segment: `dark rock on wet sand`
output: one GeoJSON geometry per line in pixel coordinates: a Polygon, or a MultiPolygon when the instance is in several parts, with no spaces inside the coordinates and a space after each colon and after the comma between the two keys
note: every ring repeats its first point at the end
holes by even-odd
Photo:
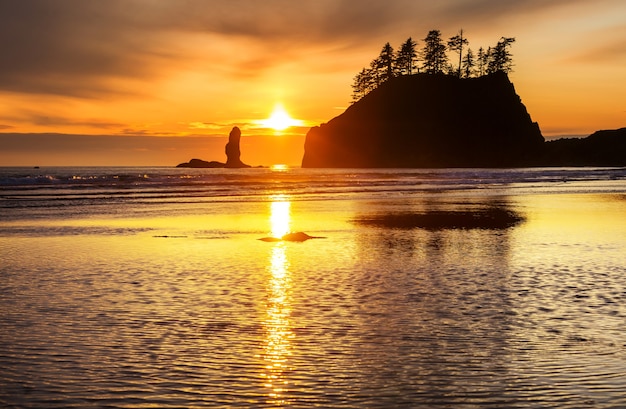
{"type": "Polygon", "coordinates": [[[311,239],[320,239],[326,237],[311,236],[303,232],[296,232],[283,235],[281,238],[269,237],[265,237],[258,240],[269,242],[289,241],[292,242],[302,242],[311,239]]]}

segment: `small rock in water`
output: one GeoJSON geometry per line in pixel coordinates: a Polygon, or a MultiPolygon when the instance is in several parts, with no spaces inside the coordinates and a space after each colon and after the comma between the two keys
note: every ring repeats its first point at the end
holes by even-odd
{"type": "Polygon", "coordinates": [[[302,242],[311,239],[325,238],[326,237],[311,236],[303,232],[296,232],[294,233],[289,233],[284,235],[280,238],[271,237],[267,237],[259,239],[259,240],[267,242],[289,241],[294,242],[302,242]]]}

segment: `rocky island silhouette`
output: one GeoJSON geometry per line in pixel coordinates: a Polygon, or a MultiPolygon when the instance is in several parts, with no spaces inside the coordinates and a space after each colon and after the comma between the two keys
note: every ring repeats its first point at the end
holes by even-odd
{"type": "MultiPolygon", "coordinates": [[[[538,124],[532,120],[506,73],[498,72],[476,78],[463,78],[442,74],[419,74],[392,78],[354,103],[343,113],[324,124],[310,129],[306,136],[302,164],[302,168],[366,168],[519,167],[546,166],[626,166],[626,128],[598,131],[585,138],[573,138],[545,141],[538,124]]],[[[241,160],[240,141],[242,131],[234,126],[225,147],[226,162],[192,159],[176,166],[184,168],[251,168],[241,160]]]]}
{"type": "MultiPolygon", "coordinates": [[[[586,138],[559,139],[546,142],[537,123],[533,121],[508,75],[514,66],[510,48],[515,41],[515,37],[503,37],[492,47],[480,48],[475,56],[462,29],[445,43],[440,30],[431,30],[423,40],[424,46],[420,53],[416,48],[417,43],[410,36],[397,51],[387,42],[379,55],[356,75],[352,86],[354,101],[342,114],[319,126],[311,128],[305,137],[304,152],[301,164],[302,168],[408,168],[574,166],[626,166],[626,128],[600,131],[586,138]],[[448,50],[458,59],[458,66],[449,62],[448,50]]],[[[208,168],[250,168],[240,160],[240,129],[234,126],[225,149],[227,157],[226,163],[194,159],[177,167],[208,168]]]]}
{"type": "Polygon", "coordinates": [[[508,76],[514,66],[510,48],[515,41],[515,37],[501,37],[495,46],[480,49],[473,54],[463,30],[445,42],[439,30],[431,30],[423,40],[424,45],[421,51],[416,50],[417,42],[410,37],[396,50],[387,42],[378,56],[354,77],[353,90],[354,103],[345,112],[326,123],[310,129],[306,136],[302,168],[327,167],[402,167],[406,168],[443,167],[517,167],[540,166],[626,166],[626,130],[601,131],[585,139],[560,140],[545,142],[538,124],[532,120],[508,76]],[[458,66],[449,61],[448,50],[458,59],[458,66]]]}
{"type": "Polygon", "coordinates": [[[188,162],[177,165],[177,167],[184,168],[250,168],[251,166],[246,164],[241,161],[240,156],[241,155],[240,146],[241,130],[235,126],[232,129],[229,135],[229,140],[225,147],[225,153],[227,157],[226,164],[218,161],[206,161],[199,159],[192,159],[188,162]]]}
{"type": "Polygon", "coordinates": [[[443,74],[417,74],[391,78],[353,104],[343,113],[324,124],[311,128],[306,136],[302,168],[390,168],[499,167],[568,166],[626,166],[626,128],[598,131],[585,138],[559,139],[545,142],[537,123],[532,120],[506,73],[501,71],[476,78],[464,78],[443,74]]]}
{"type": "Polygon", "coordinates": [[[495,167],[532,165],[541,155],[544,139],[537,123],[533,122],[505,72],[498,72],[481,77],[464,79],[444,74],[418,74],[391,78],[353,104],[342,114],[325,124],[311,129],[306,136],[302,167],[495,167]]]}

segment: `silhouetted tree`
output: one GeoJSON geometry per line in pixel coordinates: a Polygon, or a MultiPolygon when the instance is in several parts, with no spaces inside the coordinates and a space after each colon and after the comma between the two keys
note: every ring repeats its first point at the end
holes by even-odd
{"type": "Polygon", "coordinates": [[[458,76],[458,70],[451,62],[447,62],[445,68],[441,71],[448,75],[453,76],[458,76]]]}
{"type": "Polygon", "coordinates": [[[353,86],[353,101],[357,101],[368,93],[375,89],[382,83],[395,76],[395,54],[392,46],[387,42],[383,47],[379,56],[370,62],[369,68],[364,68],[354,77],[353,86]]]}
{"type": "Polygon", "coordinates": [[[379,72],[379,76],[380,80],[379,84],[386,81],[391,78],[395,76],[394,64],[395,62],[395,54],[392,46],[387,42],[383,47],[378,58],[376,60],[376,66],[379,72]]]}
{"type": "Polygon", "coordinates": [[[417,43],[410,37],[401,46],[397,53],[395,62],[396,68],[400,75],[412,75],[415,68],[415,63],[417,56],[416,48],[417,43]]]}
{"type": "Polygon", "coordinates": [[[372,60],[368,69],[369,76],[372,88],[373,90],[377,87],[383,82],[381,76],[380,63],[378,59],[379,58],[372,60]]]}
{"type": "Polygon", "coordinates": [[[353,89],[353,101],[357,101],[371,91],[376,88],[377,85],[374,76],[373,70],[367,68],[363,68],[355,77],[352,87],[353,89]]]}
{"type": "Polygon", "coordinates": [[[424,62],[423,67],[426,72],[430,74],[434,74],[443,72],[447,65],[446,45],[443,42],[441,38],[441,34],[439,30],[431,30],[424,40],[425,44],[422,52],[423,56],[422,57],[424,62]]]}
{"type": "Polygon", "coordinates": [[[465,56],[462,61],[462,68],[461,77],[469,78],[473,76],[474,74],[474,68],[476,64],[472,50],[469,48],[465,56]]]}
{"type": "Polygon", "coordinates": [[[489,61],[490,48],[486,52],[481,46],[478,51],[477,58],[477,63],[478,75],[481,76],[485,75],[487,71],[487,68],[489,61]]]}
{"type": "Polygon", "coordinates": [[[510,46],[516,41],[514,37],[502,37],[496,45],[491,51],[489,55],[489,63],[487,69],[488,73],[492,73],[500,71],[507,73],[511,72],[513,67],[512,56],[509,50],[510,46]]]}
{"type": "MultiPolygon", "coordinates": [[[[508,73],[512,71],[513,64],[510,48],[516,38],[510,37],[502,37],[495,47],[490,47],[485,51],[483,47],[479,48],[476,58],[469,47],[464,57],[463,51],[465,46],[469,43],[461,29],[458,34],[450,38],[446,46],[442,40],[440,30],[430,30],[424,41],[424,46],[419,53],[423,61],[422,66],[426,73],[432,74],[445,73],[463,78],[469,78],[475,75],[482,76],[486,74],[502,71],[508,73]],[[448,49],[459,53],[459,63],[456,67],[450,63],[446,53],[448,49]]],[[[395,54],[390,42],[384,45],[378,57],[372,60],[368,68],[363,68],[355,77],[352,85],[353,91],[353,102],[358,100],[388,80],[398,75],[412,75],[416,67],[417,55],[416,48],[417,44],[410,36],[395,54]]]]}
{"type": "Polygon", "coordinates": [[[468,40],[463,37],[463,29],[461,29],[458,34],[450,38],[448,42],[448,48],[449,50],[458,52],[459,56],[459,60],[458,69],[457,73],[459,78],[461,78],[462,54],[463,56],[463,46],[468,44],[468,40]]]}

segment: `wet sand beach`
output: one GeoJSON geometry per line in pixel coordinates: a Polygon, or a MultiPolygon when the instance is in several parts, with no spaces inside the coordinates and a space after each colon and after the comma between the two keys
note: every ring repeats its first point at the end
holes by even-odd
{"type": "Polygon", "coordinates": [[[147,176],[122,185],[88,181],[81,187],[72,182],[25,187],[25,182],[2,186],[0,317],[0,405],[7,407],[386,407],[618,408],[626,403],[626,217],[626,185],[623,170],[585,180],[558,181],[560,174],[545,181],[543,170],[522,180],[507,172],[505,184],[490,171],[475,171],[473,179],[446,171],[416,173],[305,172],[268,176],[269,170],[251,170],[253,176],[221,170],[219,184],[203,179],[180,188],[183,178],[155,180],[154,170],[145,170],[147,176]],[[301,241],[261,241],[263,237],[281,237],[293,231],[323,238],[301,241]]]}

